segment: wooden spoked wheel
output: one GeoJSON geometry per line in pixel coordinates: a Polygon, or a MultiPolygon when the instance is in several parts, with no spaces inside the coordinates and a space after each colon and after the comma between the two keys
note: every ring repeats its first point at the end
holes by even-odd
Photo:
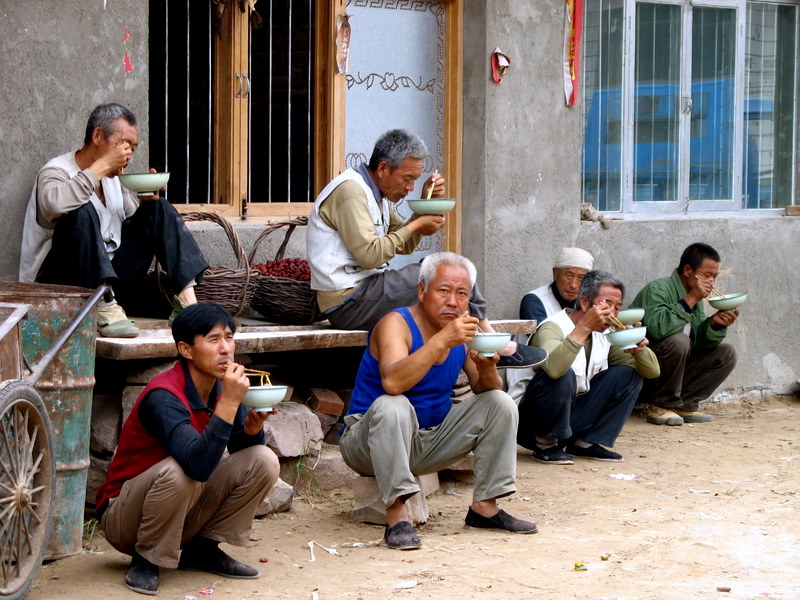
{"type": "Polygon", "coordinates": [[[51,501],[56,474],[52,432],[47,412],[39,394],[30,386],[20,381],[0,383],[0,600],[17,600],[22,598],[30,588],[39,570],[49,541],[51,501]]]}

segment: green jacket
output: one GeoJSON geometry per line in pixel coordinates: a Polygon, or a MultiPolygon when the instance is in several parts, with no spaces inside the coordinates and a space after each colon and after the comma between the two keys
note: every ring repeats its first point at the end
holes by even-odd
{"type": "Polygon", "coordinates": [[[727,328],[711,329],[705,310],[703,301],[697,303],[690,314],[679,301],[687,294],[676,268],[670,277],[655,280],[647,284],[635,297],[630,306],[646,308],[643,324],[647,327],[647,338],[652,341],[659,341],[673,334],[682,332],[687,324],[691,323],[692,348],[699,350],[710,349],[720,345],[727,333],[727,328]]]}

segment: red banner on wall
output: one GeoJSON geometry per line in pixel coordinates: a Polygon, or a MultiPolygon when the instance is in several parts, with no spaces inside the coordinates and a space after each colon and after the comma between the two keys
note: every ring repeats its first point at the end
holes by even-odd
{"type": "Polygon", "coordinates": [[[577,98],[581,34],[582,30],[583,0],[565,0],[564,58],[564,85],[565,97],[567,106],[574,106],[577,98]]]}

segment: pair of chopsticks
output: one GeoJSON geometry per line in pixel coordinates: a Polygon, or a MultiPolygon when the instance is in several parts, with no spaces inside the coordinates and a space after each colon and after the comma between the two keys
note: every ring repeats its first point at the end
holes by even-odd
{"type": "Polygon", "coordinates": [[[613,315],[609,315],[609,319],[614,327],[618,330],[623,330],[627,329],[627,328],[617,317],[613,315]]]}
{"type": "MultiPolygon", "coordinates": [[[[430,200],[432,197],[432,193],[435,185],[436,184],[432,181],[430,186],[429,187],[426,199],[430,200]]],[[[434,175],[438,175],[438,169],[434,171],[434,175]]]]}
{"type": "MultiPolygon", "coordinates": [[[[724,298],[724,294],[721,293],[717,288],[712,285],[711,287],[714,294],[715,295],[720,298],[724,298]]],[[[702,281],[701,277],[697,275],[695,275],[695,276],[698,281],[702,281]]]]}

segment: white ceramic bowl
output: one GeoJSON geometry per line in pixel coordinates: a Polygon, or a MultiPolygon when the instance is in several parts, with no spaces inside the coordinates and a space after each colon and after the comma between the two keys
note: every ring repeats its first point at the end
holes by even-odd
{"type": "Polygon", "coordinates": [[[468,347],[476,351],[483,356],[493,356],[499,350],[505,347],[510,341],[511,337],[511,333],[487,332],[479,332],[474,335],[472,342],[467,343],[468,347]]]}
{"type": "Polygon", "coordinates": [[[636,347],[638,343],[642,341],[646,336],[646,326],[641,326],[619,331],[607,332],[606,334],[607,338],[612,345],[625,349],[631,349],[636,347]]]}
{"type": "Polygon", "coordinates": [[[123,186],[132,191],[140,195],[152,195],[164,187],[169,179],[170,172],[163,172],[161,173],[125,173],[117,176],[123,186]]]}
{"type": "Polygon", "coordinates": [[[747,298],[747,293],[733,293],[731,294],[726,294],[721,298],[714,296],[707,298],[709,305],[718,310],[724,311],[725,310],[730,310],[736,308],[745,302],[747,298]]]}
{"type": "Polygon", "coordinates": [[[645,314],[645,308],[628,308],[619,311],[617,318],[625,325],[635,325],[641,321],[645,314]]]}
{"type": "Polygon", "coordinates": [[[288,386],[284,385],[275,385],[271,386],[251,386],[244,398],[242,404],[256,411],[262,412],[270,412],[272,408],[283,400],[287,394],[288,386]]]}
{"type": "Polygon", "coordinates": [[[456,199],[440,198],[434,198],[430,199],[407,199],[406,201],[413,212],[419,215],[443,215],[453,209],[456,203],[456,199]]]}

